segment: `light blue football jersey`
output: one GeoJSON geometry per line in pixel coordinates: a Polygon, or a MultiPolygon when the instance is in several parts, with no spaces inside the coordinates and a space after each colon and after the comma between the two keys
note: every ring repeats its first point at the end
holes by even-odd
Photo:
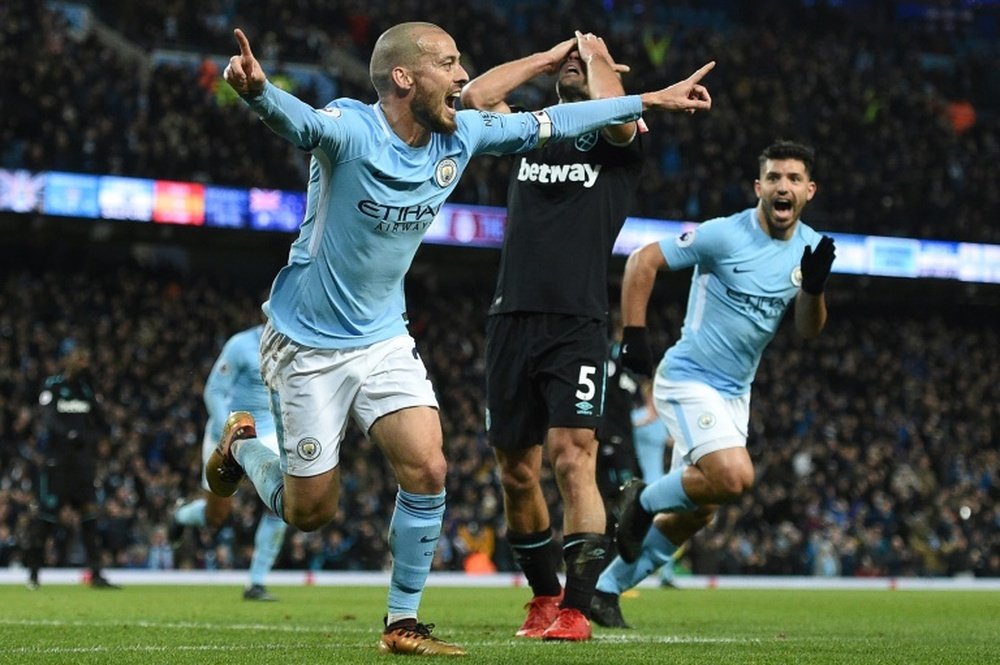
{"type": "Polygon", "coordinates": [[[235,334],[227,340],[209,375],[204,388],[204,401],[209,415],[207,430],[214,441],[219,439],[226,419],[232,411],[249,411],[255,419],[258,436],[266,436],[275,433],[275,426],[270,410],[270,393],[261,376],[259,349],[263,326],[257,326],[235,334]]]}
{"type": "Polygon", "coordinates": [[[660,241],[660,248],[671,271],[694,266],[686,314],[679,341],[668,350],[657,371],[665,378],[676,381],[697,381],[711,386],[724,395],[734,397],[748,393],[764,350],[775,334],[782,317],[797,294],[801,283],[800,261],[806,244],[815,248],[822,236],[800,220],[790,240],[772,239],[758,224],[755,207],[730,216],[706,221],[692,231],[660,241]]]}
{"type": "MultiPolygon", "coordinates": [[[[481,154],[505,154],[531,150],[538,141],[538,121],[529,113],[500,114],[469,110],[457,112],[457,131],[451,134],[433,133],[427,146],[410,147],[392,131],[378,103],[367,105],[353,99],[339,99],[318,110],[267,83],[263,93],[247,102],[272,130],[312,155],[306,211],[299,235],[291,247],[288,263],[276,276],[265,310],[275,328],[301,345],[318,348],[353,348],[367,345],[406,333],[403,279],[420,242],[472,157],[481,154]]],[[[595,125],[635,118],[641,110],[641,101],[636,96],[588,103],[553,113],[553,137],[562,136],[559,131],[589,132],[595,125]]]]}

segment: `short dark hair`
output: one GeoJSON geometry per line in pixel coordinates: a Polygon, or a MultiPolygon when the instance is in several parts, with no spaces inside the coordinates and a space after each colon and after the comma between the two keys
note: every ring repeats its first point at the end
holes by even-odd
{"type": "Polygon", "coordinates": [[[802,161],[805,166],[807,175],[812,179],[815,160],[815,153],[814,149],[804,144],[792,141],[782,140],[777,140],[763,150],[758,159],[760,168],[762,168],[767,160],[772,160],[793,159],[802,161]]]}

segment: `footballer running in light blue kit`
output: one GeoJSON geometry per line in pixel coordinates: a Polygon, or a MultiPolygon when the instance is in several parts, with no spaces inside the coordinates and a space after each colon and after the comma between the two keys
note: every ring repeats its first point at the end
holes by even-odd
{"type": "MultiPolygon", "coordinates": [[[[217,496],[211,492],[206,477],[208,462],[222,433],[224,424],[231,412],[238,409],[250,412],[255,419],[257,435],[261,442],[277,455],[278,449],[277,436],[270,408],[270,394],[261,377],[259,348],[263,324],[234,334],[226,341],[206,380],[203,396],[208,416],[202,447],[204,497],[183,504],[175,509],[170,532],[170,539],[175,548],[180,546],[185,527],[218,529],[232,512],[232,498],[217,496]]],[[[244,591],[245,600],[275,600],[266,589],[266,576],[273,567],[282,547],[287,525],[268,510],[262,514],[255,533],[254,547],[249,574],[249,585],[244,591]]]]}
{"type": "Polygon", "coordinates": [[[655,407],[674,440],[671,471],[648,485],[637,479],[624,486],[617,536],[619,555],[599,577],[592,614],[604,626],[626,627],[619,605],[620,594],[669,561],[680,546],[710,521],[719,505],[735,501],[753,486],[754,468],[746,448],[751,385],[763,353],[793,300],[796,331],[806,339],[818,336],[828,317],[823,293],[835,256],[833,240],[814,231],[800,220],[802,210],[815,193],[813,149],[795,142],[777,141],[759,156],[759,176],[755,183],[758,205],[729,217],[707,221],[695,229],[636,250],[628,259],[621,292],[624,326],[622,364],[648,377],[653,369],[645,325],[647,306],[658,270],[694,267],[681,339],[666,352],[655,373],[653,395],[655,407]]]}
{"type": "Polygon", "coordinates": [[[280,457],[258,442],[252,414],[238,411],[227,420],[208,469],[208,482],[216,495],[231,496],[245,473],[265,503],[287,522],[305,531],[317,530],[336,516],[340,487],[339,453],[348,420],[352,418],[385,455],[399,484],[389,531],[392,560],[387,616],[377,647],[386,654],[463,655],[465,650],[431,635],[431,625],[417,621],[417,612],[440,533],[445,504],[446,463],[437,401],[425,367],[407,330],[403,281],[419,243],[473,155],[526,151],[545,141],[573,137],[609,124],[634,120],[646,109],[695,111],[712,105],[707,90],[698,83],[715,63],[708,64],[687,79],[661,91],[511,115],[455,110],[461,89],[469,81],[453,38],[435,24],[416,22],[392,26],[378,38],[372,53],[369,73],[379,101],[371,105],[342,98],[319,110],[270,85],[242,30],[234,30],[241,52],[231,58],[223,77],[272,130],[312,156],[305,221],[264,307],[268,318],[260,347],[262,375],[272,394],[280,445],[280,457]]]}

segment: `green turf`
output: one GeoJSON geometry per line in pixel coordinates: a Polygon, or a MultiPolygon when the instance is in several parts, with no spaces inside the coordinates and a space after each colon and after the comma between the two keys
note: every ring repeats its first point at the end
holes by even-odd
{"type": "MultiPolygon", "coordinates": [[[[702,665],[738,663],[970,663],[1000,663],[1000,596],[992,592],[693,590],[642,589],[638,597],[622,599],[623,612],[634,630],[595,629],[594,641],[576,644],[513,640],[528,593],[525,589],[459,589],[435,587],[425,593],[421,619],[437,623],[436,634],[467,646],[471,656],[460,662],[529,665],[560,663],[615,665],[619,663],[695,663],[702,665]]],[[[272,587],[279,603],[243,602],[238,588],[225,586],[133,586],[120,591],[101,591],[79,586],[47,585],[33,592],[19,586],[0,586],[0,662],[4,663],[281,664],[389,663],[400,658],[379,655],[374,647],[384,609],[385,589],[371,587],[272,587]]]]}

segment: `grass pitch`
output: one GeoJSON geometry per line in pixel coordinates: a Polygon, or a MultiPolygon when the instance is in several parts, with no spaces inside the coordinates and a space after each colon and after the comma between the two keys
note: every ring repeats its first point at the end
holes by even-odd
{"type": "MultiPolygon", "coordinates": [[[[587,643],[548,643],[513,639],[530,592],[526,589],[431,587],[425,592],[421,620],[436,623],[435,635],[464,645],[471,655],[457,662],[538,665],[550,663],[594,664],[659,663],[708,665],[738,663],[943,663],[1000,664],[1000,596],[996,592],[684,590],[642,589],[638,597],[622,599],[623,612],[633,630],[607,630],[595,626],[594,639],[587,643]]],[[[33,592],[19,586],[0,586],[0,663],[268,664],[390,663],[402,657],[380,655],[375,648],[385,604],[385,589],[376,587],[271,587],[279,603],[243,602],[238,586],[130,586],[120,591],[102,591],[76,585],[49,585],[33,592]]]]}

